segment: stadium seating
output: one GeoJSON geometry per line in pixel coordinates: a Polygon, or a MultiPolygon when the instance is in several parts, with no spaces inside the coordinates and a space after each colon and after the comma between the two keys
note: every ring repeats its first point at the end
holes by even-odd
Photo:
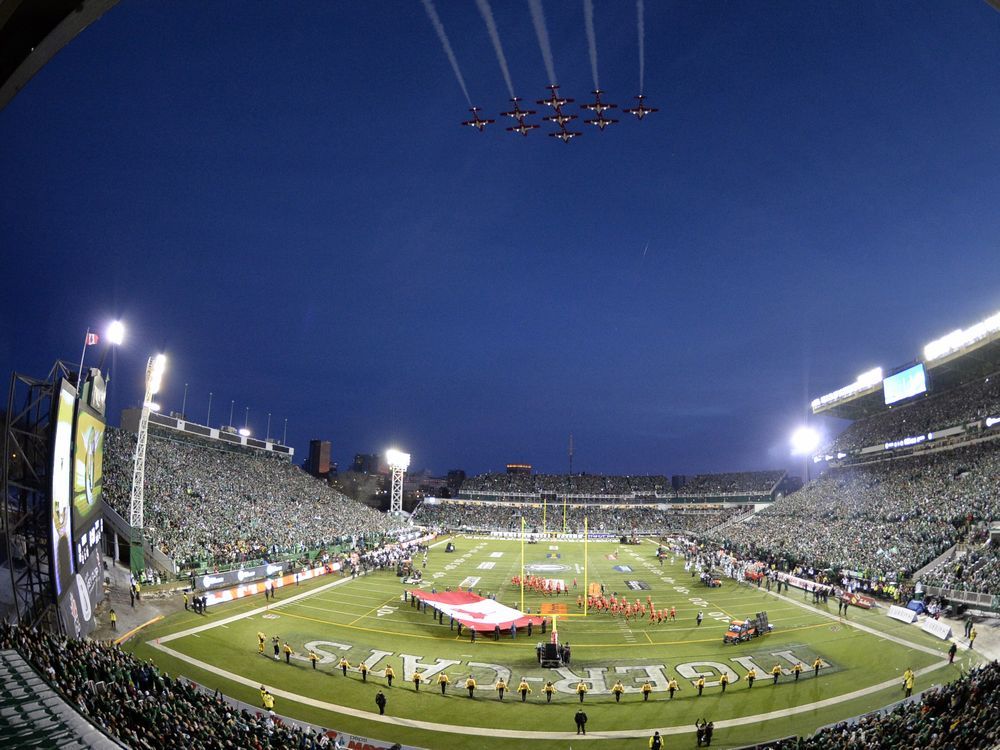
{"type": "Polygon", "coordinates": [[[829,448],[831,452],[848,452],[962,424],[986,417],[1000,415],[1000,372],[990,377],[979,379],[953,389],[880,411],[870,417],[853,422],[835,439],[829,448]]]}
{"type": "Polygon", "coordinates": [[[1000,595],[1000,548],[995,544],[986,544],[967,550],[964,556],[944,562],[932,569],[924,572],[920,581],[926,585],[965,592],[1000,595]]]}
{"type": "Polygon", "coordinates": [[[696,475],[688,478],[683,486],[674,491],[670,478],[663,475],[616,475],[569,474],[563,475],[489,473],[465,479],[459,491],[460,496],[467,497],[487,495],[500,496],[512,494],[540,495],[544,493],[553,493],[561,497],[565,495],[591,497],[611,496],[627,498],[677,497],[769,494],[784,475],[785,471],[757,471],[696,475]]]}
{"type": "Polygon", "coordinates": [[[812,736],[769,746],[777,750],[880,750],[888,748],[961,748],[971,750],[1000,747],[1000,664],[993,662],[975,668],[967,675],[953,682],[924,692],[919,700],[905,703],[888,713],[871,714],[853,722],[843,722],[823,730],[812,736]]]}
{"type": "Polygon", "coordinates": [[[996,492],[996,478],[1000,472],[1000,441],[993,441],[942,452],[929,452],[891,461],[833,469],[797,493],[779,499],[766,508],[743,521],[732,524],[712,540],[745,554],[780,563],[789,568],[796,565],[852,570],[865,579],[894,578],[899,574],[910,575],[959,540],[973,523],[1000,518],[1000,497],[996,492]]]}
{"type": "MultiPolygon", "coordinates": [[[[590,533],[610,532],[617,535],[646,534],[657,534],[667,530],[689,531],[693,533],[703,533],[747,511],[744,507],[727,508],[723,510],[693,509],[662,510],[651,506],[624,505],[611,508],[571,506],[567,509],[567,532],[582,533],[586,514],[590,533]]],[[[541,531],[543,526],[543,511],[541,505],[521,506],[499,503],[478,503],[472,504],[445,501],[435,504],[423,503],[414,513],[413,522],[424,526],[453,529],[492,530],[520,532],[522,515],[529,531],[536,530],[541,531]]],[[[548,508],[546,527],[550,530],[561,530],[563,522],[562,506],[554,505],[548,508]]]]}
{"type": "MultiPolygon", "coordinates": [[[[158,436],[151,431],[148,439],[145,475],[145,531],[151,542],[183,568],[212,564],[235,563],[281,553],[302,552],[336,543],[338,538],[392,530],[394,522],[386,515],[354,501],[281,458],[263,454],[221,450],[158,436]]],[[[105,439],[104,496],[114,509],[127,519],[136,439],[133,434],[109,427],[105,439]]]]}

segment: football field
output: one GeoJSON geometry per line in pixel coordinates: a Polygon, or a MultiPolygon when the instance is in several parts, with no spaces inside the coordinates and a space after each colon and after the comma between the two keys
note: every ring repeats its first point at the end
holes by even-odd
{"type": "Polygon", "coordinates": [[[557,539],[524,546],[519,541],[455,536],[456,552],[444,553],[444,538],[431,548],[421,589],[464,587],[520,609],[522,590],[511,583],[524,562],[529,575],[564,581],[570,592],[563,596],[525,595],[524,608],[556,614],[559,640],[571,644],[571,664],[555,670],[539,667],[534,645],[549,638],[538,631],[471,638],[402,599],[405,587],[391,570],[354,578],[331,575],[279,591],[277,602],[266,605],[262,596],[212,608],[206,617],[183,611],[142,632],[130,647],[174,676],[181,675],[257,706],[262,683],[275,695],[278,713],[344,731],[426,748],[473,748],[512,747],[561,748],[584,744],[574,733],[578,682],[586,682],[587,741],[609,749],[642,747],[654,728],[667,736],[667,747],[693,745],[694,720],[706,717],[715,723],[714,747],[732,747],[803,732],[901,700],[901,675],[908,666],[917,673],[916,691],[956,678],[972,656],[963,651],[954,665],[947,665],[946,643],[875,611],[851,608],[848,618],[837,617],[837,602],[815,605],[796,589],[779,594],[725,580],[721,588],[709,588],[685,571],[682,556],[658,561],[651,540],[634,547],[590,540],[585,563],[583,542],[557,539]],[[632,600],[652,598],[656,609],[676,608],[676,620],[657,624],[594,611],[583,616],[576,602],[586,580],[632,600]],[[736,645],[722,644],[729,620],[752,616],[766,610],[774,629],[770,634],[736,645]],[[493,686],[501,676],[513,691],[523,676],[533,690],[525,703],[512,691],[500,702],[493,686]],[[272,658],[271,638],[276,636],[296,650],[289,663],[272,658]],[[373,696],[381,688],[389,699],[385,716],[379,716],[373,696]],[[463,686],[470,674],[479,683],[473,700],[463,686]],[[626,687],[619,704],[610,690],[618,679],[626,687]],[[541,688],[550,680],[557,690],[549,704],[541,688]],[[428,680],[416,691],[410,677],[416,670],[428,680]],[[443,672],[452,681],[443,697],[437,680],[443,672]],[[258,631],[267,635],[266,653],[258,654],[258,631]],[[388,664],[397,675],[389,689],[383,671],[388,664]],[[648,681],[655,689],[645,702],[639,687],[648,681]],[[675,678],[681,690],[669,699],[667,683],[675,678]],[[724,672],[733,680],[724,694],[718,680],[724,672]],[[790,670],[796,661],[806,667],[797,681],[790,670]],[[321,658],[315,670],[306,656],[311,648],[321,658]],[[337,664],[342,657],[352,665],[345,678],[337,664]],[[751,667],[759,677],[751,689],[745,677],[751,667]],[[700,697],[694,682],[703,674],[707,684],[700,697]],[[365,682],[357,668],[361,661],[370,668],[365,682]],[[776,664],[783,669],[775,685],[770,672],[776,664]]]}

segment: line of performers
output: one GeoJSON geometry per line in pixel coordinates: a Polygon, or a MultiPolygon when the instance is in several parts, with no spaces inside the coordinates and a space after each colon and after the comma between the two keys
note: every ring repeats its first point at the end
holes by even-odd
{"type": "MultiPolygon", "coordinates": [[[[586,601],[588,610],[606,612],[614,616],[622,615],[625,620],[648,618],[650,623],[659,623],[676,620],[676,607],[657,609],[654,605],[651,595],[647,595],[646,603],[637,598],[633,602],[623,595],[619,598],[616,594],[612,594],[610,598],[603,595],[596,596],[588,595],[586,601]]],[[[584,606],[583,596],[577,596],[577,609],[582,610],[584,606]]]]}
{"type": "MultiPolygon", "coordinates": [[[[511,582],[515,588],[520,588],[523,580],[524,587],[543,596],[557,596],[561,594],[567,594],[568,590],[565,582],[560,579],[549,579],[541,578],[533,575],[523,578],[520,576],[513,576],[511,582]]],[[[576,584],[576,580],[574,578],[574,588],[576,584]]]]}

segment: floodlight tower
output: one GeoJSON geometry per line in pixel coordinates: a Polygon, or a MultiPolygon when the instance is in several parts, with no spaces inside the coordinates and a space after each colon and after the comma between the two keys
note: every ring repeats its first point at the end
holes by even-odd
{"type": "Polygon", "coordinates": [[[166,363],[165,355],[159,354],[148,359],[145,378],[145,391],[137,434],[137,440],[130,500],[129,523],[131,527],[130,552],[130,566],[133,573],[137,574],[144,569],[144,556],[142,540],[142,530],[144,526],[144,473],[149,415],[151,410],[159,410],[151,398],[159,391],[166,363]]]}
{"type": "Polygon", "coordinates": [[[389,513],[397,515],[402,513],[403,476],[410,462],[410,455],[395,449],[391,449],[386,452],[386,459],[391,471],[391,488],[389,513]]]}

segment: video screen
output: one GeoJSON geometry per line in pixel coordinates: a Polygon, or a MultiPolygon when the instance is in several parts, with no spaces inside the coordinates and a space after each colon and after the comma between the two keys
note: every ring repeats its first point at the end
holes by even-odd
{"type": "Polygon", "coordinates": [[[102,510],[104,421],[81,404],[78,408],[74,444],[72,506],[73,539],[78,539],[87,533],[96,519],[101,517],[102,510]]]}
{"type": "Polygon", "coordinates": [[[61,379],[55,409],[51,480],[52,522],[52,578],[57,598],[62,593],[75,569],[72,553],[71,528],[71,484],[72,462],[73,420],[76,403],[76,392],[73,386],[61,379]]]}
{"type": "Polygon", "coordinates": [[[925,366],[921,363],[893,375],[883,380],[885,405],[889,405],[922,393],[927,392],[925,366]]]}

